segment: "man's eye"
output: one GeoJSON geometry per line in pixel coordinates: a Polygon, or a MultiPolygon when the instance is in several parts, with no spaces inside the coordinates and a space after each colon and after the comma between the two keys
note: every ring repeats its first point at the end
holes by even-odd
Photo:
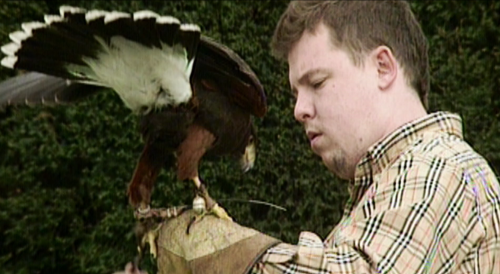
{"type": "Polygon", "coordinates": [[[321,87],[324,82],[325,81],[318,81],[320,82],[316,82],[312,84],[312,87],[315,89],[317,89],[321,87]]]}

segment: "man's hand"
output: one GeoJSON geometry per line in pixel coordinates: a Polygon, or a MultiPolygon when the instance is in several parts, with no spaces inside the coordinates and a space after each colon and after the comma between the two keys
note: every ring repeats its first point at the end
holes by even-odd
{"type": "Polygon", "coordinates": [[[114,274],[148,274],[147,272],[139,270],[139,269],[130,262],[125,266],[125,270],[123,271],[117,272],[112,273],[114,274]]]}
{"type": "Polygon", "coordinates": [[[255,230],[241,226],[236,223],[209,215],[196,222],[191,227],[188,235],[187,228],[189,223],[196,215],[193,211],[189,210],[177,217],[164,223],[160,231],[157,244],[158,252],[158,266],[159,274],[201,273],[208,274],[222,273],[237,274],[246,273],[267,249],[279,243],[280,241],[255,230]]]}

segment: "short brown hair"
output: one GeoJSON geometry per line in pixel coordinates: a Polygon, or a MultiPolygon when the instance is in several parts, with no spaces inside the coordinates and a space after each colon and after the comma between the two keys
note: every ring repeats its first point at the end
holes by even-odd
{"type": "Polygon", "coordinates": [[[271,41],[272,54],[278,59],[286,60],[291,49],[305,31],[313,33],[320,22],[324,23],[329,29],[332,40],[332,44],[348,52],[354,64],[360,65],[363,55],[381,45],[389,47],[403,69],[410,84],[417,92],[423,104],[427,109],[427,98],[429,90],[429,78],[428,47],[427,40],[421,28],[414,15],[408,2],[399,0],[392,1],[291,1],[278,23],[271,41]]]}

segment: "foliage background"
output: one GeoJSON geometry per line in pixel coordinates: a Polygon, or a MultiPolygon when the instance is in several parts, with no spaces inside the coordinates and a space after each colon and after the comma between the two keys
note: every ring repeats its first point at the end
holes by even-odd
{"type": "MultiPolygon", "coordinates": [[[[136,127],[136,120],[112,92],[106,91],[72,106],[7,108],[0,116],[0,273],[110,273],[120,268],[135,255],[135,241],[132,231],[134,220],[126,198],[126,188],[142,146],[136,127]]],[[[83,7],[132,12],[141,9],[150,9],[162,14],[170,14],[182,20],[198,23],[206,34],[229,46],[248,62],[260,78],[267,91],[269,107],[267,116],[256,121],[260,138],[260,146],[256,169],[242,175],[236,165],[228,160],[203,163],[201,174],[209,184],[210,191],[239,223],[253,227],[288,242],[295,242],[300,231],[311,230],[324,237],[339,219],[346,196],[346,183],[338,180],[328,173],[316,156],[311,153],[302,129],[293,119],[293,98],[288,94],[287,68],[270,57],[268,46],[275,24],[288,1],[95,1],[0,1],[0,43],[7,43],[9,33],[18,29],[21,22],[40,20],[45,13],[58,13],[58,5],[65,4],[83,7]],[[287,213],[266,207],[223,200],[229,198],[265,200],[288,208],[287,213]]],[[[413,1],[412,5],[431,44],[432,92],[430,99],[431,110],[446,110],[460,113],[464,119],[465,138],[498,170],[500,166],[500,138],[498,120],[500,113],[500,28],[500,1],[413,1]]],[[[160,176],[153,197],[153,206],[170,206],[189,203],[192,198],[192,185],[176,182],[172,171],[163,171],[160,176]]],[[[1,67],[0,80],[13,76],[15,72],[1,67]]],[[[152,273],[155,269],[153,262],[146,259],[144,267],[152,273]]]]}

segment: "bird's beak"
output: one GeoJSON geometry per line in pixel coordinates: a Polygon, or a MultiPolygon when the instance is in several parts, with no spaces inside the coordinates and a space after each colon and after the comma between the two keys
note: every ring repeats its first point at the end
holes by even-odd
{"type": "Polygon", "coordinates": [[[256,156],[256,146],[254,142],[250,142],[245,148],[245,152],[241,159],[241,167],[244,173],[245,172],[246,172],[253,168],[255,162],[256,156]]]}

